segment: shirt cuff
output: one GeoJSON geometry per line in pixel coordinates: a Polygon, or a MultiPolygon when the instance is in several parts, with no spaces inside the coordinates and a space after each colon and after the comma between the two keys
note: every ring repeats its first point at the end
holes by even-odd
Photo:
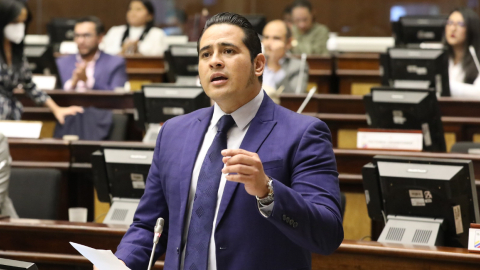
{"type": "Polygon", "coordinates": [[[257,206],[259,210],[260,213],[266,218],[270,217],[273,211],[274,203],[275,202],[271,202],[269,205],[263,206],[261,205],[259,201],[257,201],[257,206]]]}
{"type": "Polygon", "coordinates": [[[72,80],[70,79],[66,81],[63,88],[65,89],[63,90],[73,90],[72,87],[72,80]]]}

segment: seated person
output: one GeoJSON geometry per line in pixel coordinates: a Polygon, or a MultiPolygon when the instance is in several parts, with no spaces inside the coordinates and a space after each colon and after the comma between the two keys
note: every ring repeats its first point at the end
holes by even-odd
{"type": "Polygon", "coordinates": [[[453,11],[449,17],[445,29],[445,39],[449,54],[449,76],[451,97],[480,97],[480,86],[479,71],[475,65],[473,57],[469,50],[469,46],[474,46],[477,56],[480,56],[480,19],[476,12],[468,8],[460,8],[453,11]]]}
{"type": "Polygon", "coordinates": [[[295,54],[305,53],[309,55],[314,54],[327,54],[328,52],[326,44],[329,36],[329,29],[324,25],[314,22],[314,17],[311,3],[307,0],[298,0],[293,3],[291,8],[293,25],[292,31],[294,39],[292,43],[293,47],[291,51],[295,54]]]}
{"type": "Polygon", "coordinates": [[[4,215],[9,216],[12,218],[19,218],[15,210],[12,202],[8,195],[8,191],[10,175],[11,158],[9,152],[9,147],[7,139],[1,132],[0,135],[0,215],[4,215]]]}
{"type": "Polygon", "coordinates": [[[295,93],[300,80],[301,78],[301,82],[300,90],[303,94],[306,90],[308,79],[308,63],[305,63],[305,67],[301,71],[301,60],[293,57],[287,56],[287,52],[291,47],[291,32],[286,23],[280,20],[275,20],[268,23],[264,28],[262,41],[267,61],[263,76],[263,85],[265,90],[270,93],[272,89],[278,90],[280,86],[284,87],[283,93],[295,93]]]}
{"type": "Polygon", "coordinates": [[[127,80],[126,67],[125,61],[122,57],[109,55],[99,50],[99,45],[102,40],[104,32],[104,27],[101,21],[97,17],[90,16],[78,20],[74,28],[74,40],[78,47],[78,54],[66,56],[57,59],[57,65],[64,90],[71,90],[84,91],[88,89],[105,90],[113,90],[118,87],[123,87],[127,80]]]}
{"type": "Polygon", "coordinates": [[[165,34],[163,30],[154,26],[154,8],[152,4],[149,0],[134,0],[130,2],[126,16],[127,24],[113,27],[106,34],[100,47],[106,53],[114,55],[119,54],[123,55],[141,53],[139,54],[150,56],[163,56],[164,52],[167,48],[165,34]]]}

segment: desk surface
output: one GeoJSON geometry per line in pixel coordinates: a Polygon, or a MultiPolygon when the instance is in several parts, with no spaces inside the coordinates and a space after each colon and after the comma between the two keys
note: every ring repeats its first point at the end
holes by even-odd
{"type": "MultiPolygon", "coordinates": [[[[375,242],[344,240],[338,250],[330,256],[312,255],[312,269],[394,269],[388,267],[400,263],[395,269],[449,269],[445,266],[457,265],[453,269],[473,269],[480,264],[480,254],[469,253],[466,249],[459,248],[439,247],[431,248],[417,247],[413,248],[401,245],[383,244],[375,242]],[[426,263],[432,267],[425,268],[426,263]],[[432,266],[439,266],[443,268],[436,268],[432,266]]],[[[78,255],[74,249],[67,242],[72,241],[98,248],[115,249],[128,226],[115,226],[91,223],[76,223],[42,220],[8,219],[2,219],[0,223],[0,234],[3,238],[0,242],[0,250],[28,252],[38,252],[56,254],[65,254],[78,255]]]]}

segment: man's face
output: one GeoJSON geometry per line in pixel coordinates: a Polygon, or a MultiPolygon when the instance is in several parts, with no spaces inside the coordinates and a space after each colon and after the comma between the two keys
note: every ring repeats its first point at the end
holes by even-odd
{"type": "Polygon", "coordinates": [[[287,31],[285,23],[281,21],[275,21],[268,23],[265,27],[263,31],[263,37],[262,41],[267,59],[270,57],[277,59],[284,57],[287,51],[290,47],[290,42],[286,38],[287,31]]]}
{"type": "Polygon", "coordinates": [[[208,96],[218,103],[241,103],[246,99],[253,98],[258,92],[258,87],[260,84],[257,77],[263,73],[263,65],[260,71],[254,68],[250,58],[250,52],[242,40],[244,37],[244,32],[240,27],[228,24],[216,24],[208,28],[203,34],[199,43],[199,62],[198,69],[201,85],[208,96]]]}
{"type": "Polygon", "coordinates": [[[296,7],[292,9],[292,14],[293,24],[303,33],[307,32],[312,27],[313,21],[313,14],[305,7],[296,7]]]}
{"type": "Polygon", "coordinates": [[[74,40],[77,45],[78,49],[80,55],[85,56],[92,54],[96,52],[101,41],[102,37],[101,35],[97,35],[94,22],[83,22],[75,24],[74,33],[74,40]]]}

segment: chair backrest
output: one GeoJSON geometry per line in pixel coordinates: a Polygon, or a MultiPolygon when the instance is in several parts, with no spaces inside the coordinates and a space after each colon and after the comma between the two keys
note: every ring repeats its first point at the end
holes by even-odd
{"type": "Polygon", "coordinates": [[[58,218],[58,205],[60,194],[60,190],[61,172],[56,169],[16,168],[12,168],[10,177],[9,190],[9,195],[20,218],[46,219],[50,219],[54,220],[58,218]]]}
{"type": "Polygon", "coordinates": [[[480,149],[480,143],[470,142],[456,142],[451,148],[450,152],[455,153],[469,153],[469,149],[480,149]]]}
{"type": "Polygon", "coordinates": [[[123,114],[115,114],[114,112],[112,120],[112,126],[108,137],[107,140],[112,141],[126,141],[127,125],[128,119],[127,115],[123,114]]]}

